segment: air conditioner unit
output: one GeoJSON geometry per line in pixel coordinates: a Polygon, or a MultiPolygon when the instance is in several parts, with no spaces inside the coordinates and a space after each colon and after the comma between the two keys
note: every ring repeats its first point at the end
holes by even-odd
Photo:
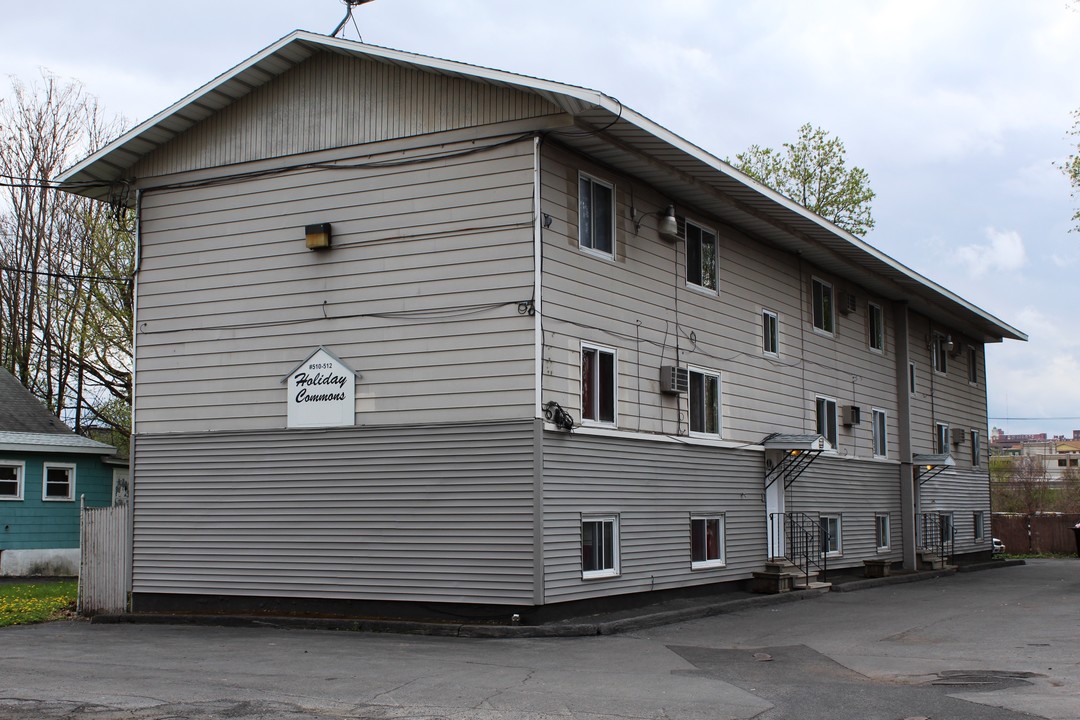
{"type": "Polygon", "coordinates": [[[847,315],[856,311],[857,309],[857,298],[854,292],[846,291],[840,291],[838,299],[838,308],[841,314],[847,315]]]}
{"type": "Polygon", "coordinates": [[[966,434],[966,430],[962,428],[950,428],[951,439],[952,445],[958,445],[964,442],[966,434]]]}
{"type": "Polygon", "coordinates": [[[849,405],[845,406],[842,406],[842,424],[845,426],[853,426],[861,424],[861,410],[860,406],[849,405]]]}
{"type": "Polygon", "coordinates": [[[672,366],[662,366],[660,378],[661,392],[668,394],[681,394],[688,392],[689,380],[689,373],[687,368],[672,366]]]}

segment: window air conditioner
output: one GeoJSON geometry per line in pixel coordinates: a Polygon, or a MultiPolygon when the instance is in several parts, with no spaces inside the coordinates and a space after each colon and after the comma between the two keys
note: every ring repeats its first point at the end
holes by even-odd
{"type": "Polygon", "coordinates": [[[950,428],[951,437],[951,441],[953,445],[958,445],[963,443],[965,439],[966,430],[962,428],[950,428]]]}
{"type": "Polygon", "coordinates": [[[845,406],[842,406],[842,424],[845,426],[853,426],[861,424],[861,410],[860,406],[849,405],[845,406]]]}
{"type": "Polygon", "coordinates": [[[854,292],[842,291],[839,294],[839,310],[843,315],[847,315],[856,311],[857,307],[857,298],[854,292]]]}
{"type": "Polygon", "coordinates": [[[688,368],[673,366],[662,366],[660,379],[661,391],[666,394],[681,394],[688,392],[689,379],[688,368]]]}

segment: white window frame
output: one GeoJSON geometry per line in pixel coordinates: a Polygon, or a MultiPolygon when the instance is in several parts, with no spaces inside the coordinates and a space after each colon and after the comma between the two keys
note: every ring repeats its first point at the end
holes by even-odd
{"type": "Polygon", "coordinates": [[[0,501],[21,501],[24,499],[25,477],[25,461],[0,460],[0,467],[9,468],[13,468],[15,471],[16,495],[0,495],[0,501]]]}
{"type": "Polygon", "coordinates": [[[872,408],[872,432],[873,454],[876,457],[888,458],[888,432],[887,411],[880,409],[872,408]]]}
{"type": "Polygon", "coordinates": [[[75,490],[76,486],[76,465],[67,463],[53,463],[47,462],[43,464],[42,475],[42,501],[47,502],[70,502],[74,501],[76,494],[75,490]],[[48,496],[49,476],[49,471],[54,469],[68,471],[68,494],[65,496],[48,496]]]}
{"type": "Polygon", "coordinates": [[[877,552],[884,552],[890,550],[891,546],[891,513],[875,513],[875,541],[877,552]]]}
{"type": "Polygon", "coordinates": [[[947,336],[942,333],[935,332],[932,337],[931,350],[931,358],[933,371],[943,375],[947,375],[948,363],[947,336]]]}
{"type": "MultiPolygon", "coordinates": [[[[615,577],[620,574],[620,545],[619,518],[618,514],[582,514],[580,522],[581,539],[580,537],[582,579],[589,579],[615,577]],[[585,528],[586,524],[598,525],[602,528],[611,525],[611,564],[609,568],[605,561],[601,560],[601,568],[586,570],[585,563],[585,528]]],[[[602,531],[601,536],[607,536],[602,531]]]]}
{"type": "Polygon", "coordinates": [[[973,540],[978,543],[985,542],[986,538],[985,525],[985,515],[984,511],[973,511],[973,540]]]}
{"type": "Polygon", "coordinates": [[[871,351],[880,354],[884,354],[885,349],[886,335],[884,311],[883,307],[879,304],[874,302],[868,302],[867,324],[868,336],[868,346],[871,351]]]}
{"type": "Polygon", "coordinates": [[[831,336],[835,336],[835,329],[836,325],[835,318],[836,313],[834,288],[831,283],[816,277],[811,277],[811,319],[814,332],[831,336]],[[820,308],[817,287],[822,287],[820,295],[820,308]]]}
{"type": "Polygon", "coordinates": [[[971,459],[972,467],[982,467],[981,435],[980,432],[977,430],[970,430],[971,450],[971,459]]]}
{"type": "Polygon", "coordinates": [[[909,381],[909,396],[914,397],[917,393],[917,367],[915,361],[909,361],[909,373],[908,377],[909,381]]]}
{"type": "Polygon", "coordinates": [[[777,312],[762,308],[762,350],[764,355],[772,357],[779,357],[779,318],[777,312]]]}
{"type": "Polygon", "coordinates": [[[690,520],[690,540],[691,570],[697,570],[721,567],[726,566],[726,519],[724,513],[692,513],[690,520]],[[698,560],[694,556],[695,539],[698,529],[695,525],[700,523],[705,535],[702,546],[705,555],[704,559],[698,560]],[[710,524],[715,524],[718,557],[709,558],[708,537],[708,529],[710,524]]]}
{"type": "Polygon", "coordinates": [[[603,180],[584,172],[579,172],[578,187],[578,224],[579,250],[603,259],[614,260],[616,251],[616,188],[614,184],[603,180]],[[610,190],[611,200],[609,210],[610,226],[607,230],[609,236],[610,250],[597,249],[596,242],[595,223],[590,223],[588,244],[586,243],[583,207],[588,201],[590,212],[590,218],[595,218],[595,199],[593,191],[593,187],[597,185],[610,190]],[[583,194],[583,183],[588,183],[589,193],[587,201],[583,194]]]}
{"type": "Polygon", "coordinates": [[[718,237],[715,231],[700,224],[687,219],[685,223],[685,262],[686,282],[688,286],[696,290],[715,295],[719,294],[719,282],[718,237]],[[705,283],[705,259],[702,250],[705,235],[711,236],[713,249],[712,286],[705,283]],[[703,281],[694,283],[691,279],[691,268],[690,264],[691,250],[691,245],[695,240],[697,244],[699,265],[695,272],[703,281]],[[697,232],[692,233],[691,229],[697,232]],[[696,238],[691,237],[696,234],[696,238]]]}
{"type": "Polygon", "coordinates": [[[941,530],[941,537],[946,542],[955,542],[955,538],[956,530],[954,513],[950,511],[939,513],[939,527],[941,530]],[[948,529],[948,538],[945,532],[946,528],[948,529]]]}
{"type": "MultiPolygon", "coordinates": [[[[716,438],[722,436],[723,428],[723,388],[721,372],[697,367],[689,366],[688,371],[688,391],[687,395],[688,411],[687,427],[691,436],[716,438]],[[698,399],[702,404],[703,412],[707,412],[706,401],[706,384],[708,379],[714,379],[716,384],[716,415],[713,419],[715,423],[715,433],[700,429],[694,430],[694,415],[695,375],[702,377],[701,386],[702,397],[698,399]]],[[[709,418],[703,415],[707,428],[709,418]]]]}
{"type": "Polygon", "coordinates": [[[843,555],[842,540],[842,514],[824,513],[819,515],[819,524],[825,532],[829,532],[830,537],[830,543],[827,547],[823,547],[825,557],[837,557],[843,555]],[[828,530],[826,526],[830,524],[835,524],[836,531],[833,533],[828,530]]]}
{"type": "Polygon", "coordinates": [[[582,343],[580,356],[581,406],[581,412],[582,424],[605,427],[617,427],[618,417],[619,376],[618,355],[615,349],[589,343],[582,343]],[[595,389],[591,403],[592,407],[586,408],[585,376],[586,356],[587,352],[594,352],[598,361],[601,354],[612,355],[612,395],[611,420],[603,420],[600,404],[600,362],[593,363],[591,381],[595,389]],[[587,418],[587,412],[594,416],[587,418]]]}
{"type": "Polygon", "coordinates": [[[833,450],[837,450],[838,442],[838,408],[836,398],[819,395],[815,397],[815,407],[816,431],[821,435],[832,445],[833,450]]]}
{"type": "Polygon", "coordinates": [[[935,425],[935,452],[939,454],[951,453],[951,439],[949,434],[950,430],[948,423],[938,422],[935,425]]]}

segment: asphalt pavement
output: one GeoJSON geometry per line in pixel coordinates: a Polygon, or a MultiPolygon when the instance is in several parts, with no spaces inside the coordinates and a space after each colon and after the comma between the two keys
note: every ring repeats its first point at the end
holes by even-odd
{"type": "Polygon", "coordinates": [[[335,718],[484,720],[741,718],[850,720],[1080,718],[1080,560],[1034,560],[1025,565],[814,596],[805,602],[750,601],[720,614],[608,635],[487,639],[324,630],[168,624],[103,624],[73,621],[0,629],[0,719],[154,720],[211,718],[317,720],[335,718]]]}

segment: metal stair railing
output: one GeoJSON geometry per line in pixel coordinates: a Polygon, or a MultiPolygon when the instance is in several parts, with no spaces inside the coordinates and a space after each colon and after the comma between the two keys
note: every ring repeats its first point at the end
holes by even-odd
{"type": "Polygon", "coordinates": [[[953,538],[951,516],[945,513],[920,513],[919,548],[934,553],[943,562],[949,562],[953,553],[953,538]]]}
{"type": "Polygon", "coordinates": [[[827,580],[827,560],[830,537],[828,532],[822,527],[819,519],[800,512],[772,513],[769,517],[771,547],[776,548],[782,532],[784,541],[784,551],[783,556],[804,574],[804,580],[809,586],[811,566],[816,568],[815,577],[820,572],[823,580],[827,580]]]}

